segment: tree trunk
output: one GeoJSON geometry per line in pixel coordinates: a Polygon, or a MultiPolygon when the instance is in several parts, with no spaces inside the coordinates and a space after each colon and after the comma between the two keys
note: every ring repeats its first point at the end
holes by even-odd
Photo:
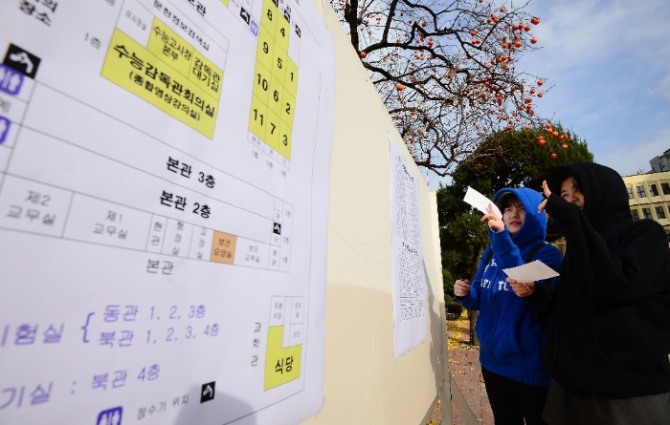
{"type": "Polygon", "coordinates": [[[476,336],[475,329],[475,324],[477,319],[478,313],[478,311],[472,311],[468,310],[469,330],[469,339],[468,344],[472,346],[476,346],[478,343],[476,336]]]}

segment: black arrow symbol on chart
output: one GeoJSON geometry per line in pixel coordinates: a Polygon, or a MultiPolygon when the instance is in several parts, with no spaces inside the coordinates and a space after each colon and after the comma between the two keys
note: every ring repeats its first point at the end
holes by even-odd
{"type": "Polygon", "coordinates": [[[201,401],[199,402],[203,403],[214,399],[215,395],[215,381],[208,383],[202,385],[201,394],[201,401]]]}
{"type": "Polygon", "coordinates": [[[17,71],[30,78],[35,78],[41,59],[22,48],[13,44],[10,44],[3,61],[3,64],[17,71]]]}

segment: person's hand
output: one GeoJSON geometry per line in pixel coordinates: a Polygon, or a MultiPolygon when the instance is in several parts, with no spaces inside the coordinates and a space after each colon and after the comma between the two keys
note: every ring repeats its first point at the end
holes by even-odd
{"type": "Polygon", "coordinates": [[[491,230],[495,232],[499,232],[505,229],[504,221],[502,221],[502,217],[498,217],[496,213],[493,208],[493,204],[489,203],[487,211],[489,211],[481,218],[481,222],[488,221],[488,225],[491,230]]]}
{"type": "Polygon", "coordinates": [[[547,184],[546,180],[543,180],[542,184],[544,200],[539,204],[538,208],[538,212],[541,213],[546,207],[548,200],[552,193],[547,184]]]}
{"type": "Polygon", "coordinates": [[[535,283],[533,282],[528,283],[520,282],[514,279],[508,277],[505,281],[509,282],[515,294],[520,297],[526,297],[530,295],[534,292],[535,288],[535,283]]]}
{"type": "Polygon", "coordinates": [[[469,294],[470,290],[470,284],[469,280],[465,279],[460,279],[455,282],[454,287],[454,294],[459,297],[467,296],[469,294]]]}

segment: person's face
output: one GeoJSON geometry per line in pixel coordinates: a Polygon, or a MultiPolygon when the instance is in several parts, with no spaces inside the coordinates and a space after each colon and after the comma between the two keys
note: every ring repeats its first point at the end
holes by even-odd
{"type": "Polygon", "coordinates": [[[584,206],[584,197],[583,193],[579,190],[575,181],[572,177],[569,177],[563,181],[561,185],[560,195],[565,201],[575,204],[581,211],[584,206]]]}
{"type": "Polygon", "coordinates": [[[503,212],[503,221],[507,229],[511,235],[515,235],[520,229],[523,225],[525,218],[525,211],[522,204],[518,200],[514,200],[510,202],[503,212]]]}

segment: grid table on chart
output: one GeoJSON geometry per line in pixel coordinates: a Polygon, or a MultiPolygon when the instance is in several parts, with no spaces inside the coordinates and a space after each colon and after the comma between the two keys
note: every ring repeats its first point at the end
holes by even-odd
{"type": "Polygon", "coordinates": [[[263,12],[258,39],[254,80],[253,96],[250,114],[249,129],[256,137],[287,160],[290,159],[294,114],[297,92],[298,68],[295,62],[289,55],[289,43],[291,36],[291,26],[288,18],[280,12],[276,5],[270,0],[265,0],[263,4],[263,12]]]}

